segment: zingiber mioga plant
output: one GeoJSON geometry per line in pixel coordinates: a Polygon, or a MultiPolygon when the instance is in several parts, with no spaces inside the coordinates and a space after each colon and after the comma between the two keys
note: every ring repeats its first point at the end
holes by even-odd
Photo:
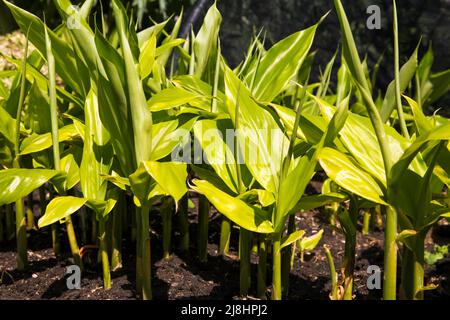
{"type": "Polygon", "coordinates": [[[323,231],[308,235],[296,225],[296,213],[331,205],[333,215],[345,237],[345,249],[340,281],[328,246],[326,252],[332,275],[332,299],[352,299],[356,248],[357,221],[360,211],[381,207],[386,218],[385,231],[384,299],[420,299],[429,287],[424,282],[424,238],[428,230],[449,212],[442,186],[448,184],[450,167],[447,142],[450,138],[448,119],[439,116],[427,117],[422,110],[449,90],[447,71],[431,74],[432,50],[418,63],[418,47],[404,66],[399,67],[398,28],[394,1],[394,79],[384,94],[374,99],[376,71],[370,78],[367,64],[361,61],[341,1],[334,2],[342,30],[342,56],[335,89],[331,81],[338,51],[330,60],[317,83],[310,82],[315,53],[311,51],[316,32],[325,16],[317,24],[289,36],[267,49],[265,36],[255,35],[241,64],[232,70],[222,55],[219,36],[222,17],[215,4],[208,10],[202,26],[184,39],[178,38],[183,14],[174,22],[171,18],[139,32],[120,1],[110,1],[115,23],[107,26],[105,19],[94,21],[95,0],[88,0],[75,12],[70,0],[54,0],[64,24],[52,31],[40,19],[10,3],[5,2],[34,49],[21,60],[6,58],[17,67],[9,94],[2,89],[0,104],[0,206],[7,205],[9,219],[15,202],[19,270],[26,268],[26,219],[22,199],[40,187],[45,214],[39,219],[38,227],[52,226],[55,254],[58,250],[57,234],[60,222],[64,222],[74,262],[83,267],[83,245],[98,245],[105,290],[112,286],[110,271],[121,267],[121,242],[125,234],[136,244],[136,290],[139,298],[152,299],[150,209],[158,209],[161,215],[163,258],[170,259],[172,243],[172,219],[177,215],[181,236],[180,249],[187,251],[193,245],[202,264],[207,260],[211,205],[223,215],[219,248],[221,255],[230,254],[231,229],[239,228],[240,293],[242,297],[252,294],[251,255],[254,251],[258,256],[256,295],[261,298],[281,299],[289,294],[289,274],[298,253],[303,262],[303,253],[318,246],[323,231]],[[305,195],[305,189],[317,171],[324,171],[328,177],[320,195],[305,195]],[[190,244],[188,210],[194,206],[198,208],[197,240],[190,244]],[[402,250],[401,292],[397,292],[397,248],[402,250]],[[45,63],[48,67],[48,75],[40,71],[45,63]],[[273,275],[268,286],[268,271],[273,275]],[[56,85],[57,74],[62,84],[56,85]]]}

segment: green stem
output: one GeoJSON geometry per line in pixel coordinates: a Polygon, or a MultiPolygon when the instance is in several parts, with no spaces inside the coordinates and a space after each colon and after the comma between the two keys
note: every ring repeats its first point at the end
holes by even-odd
{"type": "Polygon", "coordinates": [[[125,212],[125,198],[123,194],[120,194],[118,202],[117,207],[116,207],[112,216],[112,243],[111,264],[112,270],[115,271],[122,267],[122,244],[121,246],[123,228],[122,225],[123,215],[125,212]]]}
{"type": "Polygon", "coordinates": [[[324,248],[327,260],[330,273],[331,283],[331,291],[330,298],[333,300],[337,300],[339,299],[338,294],[338,283],[337,285],[338,280],[338,276],[336,272],[335,266],[331,252],[328,246],[324,245],[324,248]]]}
{"type": "Polygon", "coordinates": [[[364,211],[363,219],[363,223],[362,234],[364,235],[368,235],[370,230],[371,213],[369,210],[365,210],[367,211],[364,211]]]}
{"type": "Polygon", "coordinates": [[[424,284],[424,238],[422,235],[418,235],[414,241],[414,251],[412,251],[408,248],[404,246],[402,258],[402,273],[400,291],[400,298],[403,300],[423,300],[424,297],[422,288],[424,284]]]}
{"type": "Polygon", "coordinates": [[[33,195],[32,193],[28,195],[27,204],[27,209],[26,213],[27,217],[27,228],[28,230],[32,230],[35,228],[35,224],[33,212],[33,195]]]}
{"type": "Polygon", "coordinates": [[[104,285],[104,289],[107,290],[111,288],[111,280],[110,269],[108,253],[106,241],[106,220],[102,218],[99,222],[99,239],[101,255],[102,266],[103,274],[104,285]]]}
{"type": "Polygon", "coordinates": [[[150,231],[149,216],[150,206],[143,206],[141,209],[141,235],[142,263],[142,296],[143,300],[152,300],[151,279],[151,258],[150,235],[150,231]]]}
{"type": "Polygon", "coordinates": [[[384,300],[396,300],[396,288],[397,278],[396,274],[397,270],[397,246],[396,242],[397,232],[397,213],[392,207],[386,207],[386,222],[385,235],[384,258],[384,269],[383,296],[384,300]]]}
{"type": "Polygon", "coordinates": [[[168,198],[162,205],[161,208],[161,212],[163,228],[163,258],[167,260],[170,256],[171,239],[172,229],[172,214],[173,202],[172,198],[168,198]]]}
{"type": "Polygon", "coordinates": [[[187,194],[182,197],[182,198],[179,203],[179,211],[178,216],[179,220],[180,236],[180,246],[179,246],[181,251],[187,251],[189,250],[189,246],[190,238],[189,232],[188,209],[188,194],[187,194]]]}
{"type": "Polygon", "coordinates": [[[26,220],[24,212],[23,199],[21,199],[15,202],[16,218],[16,230],[17,252],[17,266],[18,270],[23,271],[28,267],[27,250],[27,239],[26,224],[26,220]]]}
{"type": "Polygon", "coordinates": [[[223,217],[221,223],[220,241],[219,250],[219,254],[223,256],[227,255],[229,251],[229,247],[231,231],[231,221],[225,217],[223,217]]]}
{"type": "Polygon", "coordinates": [[[400,76],[399,57],[398,29],[397,10],[396,3],[397,2],[393,1],[393,14],[394,20],[393,24],[394,42],[394,61],[395,81],[395,85],[396,103],[399,120],[402,133],[404,137],[408,139],[410,138],[406,123],[404,116],[402,104],[401,99],[400,76]]]}
{"type": "MultiPolygon", "coordinates": [[[[59,257],[61,252],[60,251],[60,246],[58,234],[58,230],[59,224],[55,223],[51,225],[52,245],[53,250],[55,255],[55,257],[59,257]]],[[[45,186],[41,186],[39,189],[39,194],[40,212],[41,216],[45,214],[47,204],[46,199],[46,191],[45,186]]]]}
{"type": "Polygon", "coordinates": [[[60,257],[61,253],[61,250],[59,238],[59,225],[56,223],[55,223],[51,225],[52,242],[52,246],[55,256],[56,257],[60,257]]]}
{"type": "Polygon", "coordinates": [[[143,283],[143,248],[142,243],[143,245],[142,234],[142,208],[137,208],[136,206],[135,211],[135,218],[136,250],[136,290],[138,298],[142,297],[143,283]]]}
{"type": "Polygon", "coordinates": [[[259,245],[259,249],[258,253],[259,257],[257,272],[257,296],[262,299],[266,299],[266,290],[267,268],[267,252],[265,235],[261,234],[260,236],[259,245]]]}
{"type": "MultiPolygon", "coordinates": [[[[16,218],[16,230],[17,252],[17,264],[18,270],[24,270],[28,267],[27,250],[26,218],[24,210],[23,199],[20,199],[15,202],[16,218]]],[[[18,104],[16,112],[16,121],[15,134],[14,153],[13,168],[20,168],[20,127],[21,121],[25,98],[26,80],[26,74],[28,50],[28,34],[31,24],[28,29],[23,61],[22,61],[21,84],[18,104]]]]}
{"type": "Polygon", "coordinates": [[[282,272],[281,267],[281,234],[279,233],[274,234],[273,247],[273,259],[272,264],[273,262],[272,289],[272,300],[281,300],[282,296],[282,292],[281,273],[282,272]]]}
{"type": "Polygon", "coordinates": [[[208,228],[209,216],[210,204],[206,197],[200,194],[199,199],[198,222],[198,252],[199,258],[201,262],[207,262],[207,256],[208,234],[208,228]]]}
{"type": "MultiPolygon", "coordinates": [[[[283,295],[286,296],[288,295],[289,287],[289,279],[291,268],[291,260],[293,252],[291,244],[282,250],[282,279],[283,295]]],[[[292,234],[295,230],[296,229],[295,222],[295,214],[294,216],[293,214],[289,216],[288,225],[288,234],[292,234]]]]}
{"type": "Polygon", "coordinates": [[[80,251],[78,245],[74,228],[71,217],[69,216],[68,216],[65,223],[70,247],[71,248],[71,252],[74,259],[75,264],[79,266],[81,270],[83,269],[83,265],[82,260],[80,255],[80,251]]]}
{"type": "Polygon", "coordinates": [[[240,228],[240,246],[239,250],[240,254],[240,294],[243,298],[247,296],[250,288],[251,282],[251,259],[250,261],[251,255],[251,243],[252,235],[250,231],[240,228]]]}

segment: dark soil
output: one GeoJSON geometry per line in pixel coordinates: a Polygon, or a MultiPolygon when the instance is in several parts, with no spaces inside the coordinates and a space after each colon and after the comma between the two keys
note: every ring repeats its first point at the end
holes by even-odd
{"type": "MultiPolygon", "coordinates": [[[[134,245],[125,242],[123,246],[123,269],[112,273],[112,290],[104,291],[102,285],[101,268],[96,264],[87,264],[83,276],[80,290],[68,290],[66,284],[66,267],[73,263],[68,256],[67,242],[62,241],[67,256],[56,259],[51,248],[50,230],[46,230],[38,232],[30,231],[29,236],[29,252],[30,267],[28,272],[20,272],[15,269],[15,243],[0,244],[0,299],[135,299],[135,266],[134,245]]],[[[152,221],[154,228],[152,245],[153,277],[152,281],[154,299],[160,300],[171,299],[239,299],[239,262],[236,257],[237,243],[232,241],[229,257],[223,258],[217,254],[220,223],[220,216],[214,212],[210,224],[209,255],[207,264],[198,263],[194,244],[187,254],[176,250],[177,240],[176,220],[174,220],[174,252],[169,259],[162,259],[160,235],[158,231],[159,220],[152,221]]],[[[331,228],[321,219],[319,214],[310,212],[297,215],[297,225],[309,235],[323,228],[325,232],[318,248],[305,255],[303,264],[297,256],[290,277],[290,290],[287,299],[297,300],[310,299],[329,299],[330,281],[328,266],[322,246],[325,242],[330,247],[337,269],[343,257],[344,251],[344,237],[338,233],[333,234],[331,228]]],[[[381,290],[368,290],[366,286],[367,266],[374,265],[383,266],[383,233],[379,230],[374,230],[367,236],[358,235],[358,242],[354,283],[355,299],[381,299],[381,290]]],[[[426,292],[426,299],[450,299],[450,258],[445,258],[431,267],[427,267],[426,282],[438,285],[438,289],[426,292]]],[[[434,229],[427,242],[427,248],[431,248],[433,243],[449,243],[449,225],[443,225],[434,229]]],[[[251,294],[255,293],[257,255],[252,258],[253,265],[251,294]]],[[[191,244],[195,243],[196,214],[191,213],[191,244]]],[[[232,238],[236,242],[237,231],[232,238]]],[[[92,256],[96,257],[96,252],[91,252],[92,256]]],[[[270,284],[266,293],[270,294],[270,284]]]]}

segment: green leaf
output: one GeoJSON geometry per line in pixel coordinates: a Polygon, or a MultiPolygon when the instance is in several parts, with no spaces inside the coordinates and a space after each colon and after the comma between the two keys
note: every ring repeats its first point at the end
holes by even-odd
{"type": "Polygon", "coordinates": [[[129,176],[129,181],[132,192],[134,196],[134,201],[137,206],[140,207],[143,205],[150,205],[149,200],[159,194],[155,191],[156,183],[151,177],[145,168],[143,162],[134,173],[129,176]]]}
{"type": "Polygon", "coordinates": [[[165,157],[173,152],[175,148],[181,144],[186,143],[190,138],[190,132],[193,126],[197,119],[195,116],[178,127],[179,120],[172,120],[153,124],[152,129],[152,144],[153,142],[151,158],[150,160],[155,161],[159,160],[165,157]]]}
{"type": "Polygon", "coordinates": [[[56,170],[34,169],[7,169],[0,172],[0,206],[12,203],[26,196],[59,174],[56,170]]]}
{"type": "Polygon", "coordinates": [[[98,221],[99,220],[105,218],[113,209],[115,206],[117,202],[115,199],[102,200],[98,200],[88,199],[85,205],[92,209],[96,213],[98,221]]]}
{"type": "Polygon", "coordinates": [[[317,24],[307,29],[295,33],[275,44],[271,49],[266,52],[259,63],[254,63],[245,76],[246,83],[250,86],[254,78],[253,85],[251,89],[252,95],[259,101],[270,102],[282,92],[290,82],[297,74],[308,54],[313,42],[316,30],[319,24],[317,24]]]}
{"type": "Polygon", "coordinates": [[[295,206],[303,195],[306,188],[313,176],[316,168],[318,154],[315,149],[311,149],[305,156],[301,157],[297,164],[289,173],[280,186],[279,195],[277,201],[277,214],[275,226],[277,230],[284,227],[285,217],[295,206]]]}
{"type": "Polygon", "coordinates": [[[308,211],[314,209],[333,203],[338,203],[347,200],[347,196],[339,193],[328,193],[326,194],[322,194],[307,196],[302,197],[298,203],[294,208],[293,212],[304,211],[308,211]]]}
{"type": "Polygon", "coordinates": [[[245,192],[239,195],[238,198],[246,202],[247,203],[253,203],[258,202],[263,207],[267,207],[272,204],[275,203],[275,198],[273,194],[272,193],[265,190],[259,189],[252,189],[250,190],[245,192]]]}
{"type": "MultiPolygon", "coordinates": [[[[53,32],[49,29],[49,35],[52,45],[52,49],[56,62],[56,71],[61,76],[65,83],[74,89],[77,93],[84,94],[84,88],[89,81],[90,80],[80,74],[76,61],[74,52],[67,42],[60,38],[53,32]]],[[[38,49],[42,56],[46,56],[46,48],[44,26],[43,22],[37,17],[14,5],[9,2],[5,1],[6,4],[9,8],[20,28],[26,34],[29,27],[31,25],[29,36],[30,42],[38,49]]]]}
{"type": "Polygon", "coordinates": [[[165,89],[154,95],[152,97],[148,102],[148,105],[151,111],[155,112],[156,111],[166,110],[179,107],[183,105],[192,103],[198,100],[204,100],[202,96],[198,94],[194,93],[178,87],[171,88],[165,89]]]}
{"type": "Polygon", "coordinates": [[[408,230],[403,230],[397,235],[397,239],[395,239],[399,242],[403,242],[406,239],[413,236],[417,235],[417,231],[413,230],[410,230],[406,229],[408,230]]]}
{"type": "MultiPolygon", "coordinates": [[[[386,185],[386,176],[381,151],[376,134],[369,118],[365,117],[349,112],[345,124],[339,133],[340,139],[350,154],[354,157],[358,164],[379,181],[386,185]]],[[[409,141],[404,138],[393,128],[386,125],[384,127],[389,144],[389,148],[395,161],[400,158],[409,141]]],[[[334,107],[322,100],[318,100],[321,111],[325,119],[331,119],[334,113],[334,107]]]]}
{"type": "Polygon", "coordinates": [[[310,251],[314,249],[319,243],[322,237],[324,231],[322,228],[320,231],[311,236],[303,238],[302,239],[298,241],[298,246],[300,251],[304,252],[305,251],[310,251]]]}
{"type": "Polygon", "coordinates": [[[236,164],[234,153],[224,139],[226,139],[225,130],[220,130],[219,125],[230,129],[229,120],[223,120],[218,121],[210,120],[200,120],[194,126],[194,132],[195,136],[199,142],[208,163],[227,186],[232,191],[237,194],[240,189],[238,175],[238,164],[236,164]]]}
{"type": "Polygon", "coordinates": [[[341,28],[342,36],[342,50],[343,58],[347,64],[348,67],[351,74],[362,89],[370,93],[370,87],[364,71],[363,65],[359,56],[355,42],[353,36],[349,22],[344,9],[340,0],[334,0],[334,3],[339,20],[341,28]]]}
{"type": "Polygon", "coordinates": [[[450,124],[446,124],[426,133],[426,134],[420,136],[406,149],[401,157],[395,164],[392,169],[390,183],[391,187],[395,187],[398,183],[403,175],[417,155],[425,146],[429,141],[450,140],[450,124]]]}
{"type": "Polygon", "coordinates": [[[298,230],[282,238],[280,247],[280,251],[283,248],[288,246],[298,241],[304,236],[305,232],[304,230],[298,230]]]}
{"type": "Polygon", "coordinates": [[[319,155],[319,161],[322,167],[330,178],[343,188],[364,198],[373,202],[386,205],[386,202],[382,199],[383,193],[380,187],[374,179],[369,174],[358,167],[345,155],[340,152],[330,148],[324,148],[319,155]]]}
{"type": "MultiPolygon", "coordinates": [[[[403,92],[407,89],[415,75],[416,71],[418,67],[418,52],[419,46],[417,46],[414,52],[408,61],[404,64],[400,70],[400,91],[403,92]]],[[[387,89],[385,97],[380,112],[383,122],[387,121],[391,115],[395,107],[396,98],[395,95],[395,79],[389,85],[387,89]]]]}
{"type": "Polygon", "coordinates": [[[73,154],[69,154],[64,157],[63,157],[60,162],[62,172],[63,170],[66,174],[66,181],[65,190],[69,190],[73,188],[80,180],[80,171],[79,167],[74,158],[73,154]]]}
{"type": "Polygon", "coordinates": [[[260,106],[251,98],[249,90],[246,87],[229,68],[225,65],[225,86],[227,98],[227,104],[228,112],[235,126],[239,124],[237,138],[241,153],[246,164],[252,174],[259,183],[267,190],[274,193],[279,187],[279,174],[282,162],[287,152],[289,145],[289,141],[280,128],[270,112],[260,106]],[[238,119],[235,118],[237,106],[239,109],[238,119]]]}
{"type": "Polygon", "coordinates": [[[110,182],[119,188],[125,191],[128,189],[126,188],[130,186],[130,182],[128,178],[125,178],[120,176],[116,173],[113,171],[111,175],[101,175],[102,179],[103,179],[110,182]]]}
{"type": "MultiPolygon", "coordinates": [[[[297,132],[297,137],[311,144],[315,144],[319,143],[326,129],[327,124],[322,117],[306,114],[302,114],[299,122],[299,126],[297,132]]],[[[285,125],[288,132],[291,134],[294,126],[295,116],[295,111],[289,108],[285,107],[275,104],[271,103],[270,105],[272,106],[285,125]]]]}
{"type": "Polygon", "coordinates": [[[185,163],[169,162],[164,162],[148,161],[143,163],[146,170],[157,183],[162,191],[163,190],[164,194],[172,197],[175,201],[176,204],[184,195],[188,191],[186,183],[188,173],[187,172],[187,166],[185,163]]]}
{"type": "Polygon", "coordinates": [[[15,140],[15,134],[16,122],[14,118],[12,118],[10,114],[1,106],[0,107],[0,134],[7,139],[10,144],[14,146],[15,140]]]}
{"type": "Polygon", "coordinates": [[[423,112],[423,111],[419,106],[416,101],[406,96],[404,96],[412,110],[416,126],[418,130],[418,134],[421,135],[433,129],[433,127],[431,123],[427,118],[423,112]]]}
{"type": "Polygon", "coordinates": [[[146,78],[151,74],[155,60],[156,56],[156,36],[152,35],[148,41],[147,41],[142,50],[139,59],[140,75],[141,79],[145,79],[146,78]]]}
{"type": "MultiPolygon", "coordinates": [[[[205,101],[204,105],[208,106],[206,110],[210,110],[212,102],[212,86],[205,82],[194,76],[186,75],[181,75],[183,76],[178,76],[172,81],[175,86],[182,88],[201,97],[205,101]]],[[[227,112],[227,108],[225,103],[226,97],[224,93],[219,90],[216,97],[217,101],[217,107],[218,112],[227,112]]],[[[197,107],[201,107],[200,105],[196,105],[197,107]]]]}
{"type": "Polygon", "coordinates": [[[194,41],[195,63],[195,75],[201,79],[207,67],[209,60],[213,58],[215,53],[217,49],[217,41],[222,17],[216,6],[215,2],[209,9],[205,16],[204,21],[194,41]]]}
{"type": "MultiPolygon", "coordinates": [[[[24,139],[21,145],[21,150],[20,155],[25,155],[39,152],[45,150],[53,146],[52,137],[50,132],[44,134],[38,135],[33,135],[29,137],[24,139]]],[[[76,125],[71,124],[58,129],[58,141],[63,142],[70,141],[80,137],[79,133],[75,126],[76,125]]]]}
{"type": "Polygon", "coordinates": [[[215,187],[207,181],[194,179],[191,188],[195,191],[206,196],[208,200],[212,203],[217,210],[239,226],[247,230],[259,233],[273,233],[274,230],[269,219],[269,215],[264,211],[258,208],[248,205],[243,201],[227,194],[215,187]]]}
{"type": "Polygon", "coordinates": [[[87,199],[69,196],[63,197],[58,197],[52,200],[47,206],[45,214],[39,219],[38,223],[39,229],[57,222],[69,216],[79,210],[87,201],[87,199]]]}
{"type": "MultiPolygon", "coordinates": [[[[34,82],[29,92],[28,109],[26,114],[28,119],[30,130],[34,133],[41,134],[51,132],[50,109],[49,103],[43,93],[35,82],[34,82]]],[[[28,72],[28,66],[27,69],[28,72]]]]}
{"type": "Polygon", "coordinates": [[[450,91],[450,69],[445,71],[434,74],[430,77],[430,81],[432,85],[433,89],[428,102],[431,103],[435,102],[449,91],[450,91]]]}
{"type": "Polygon", "coordinates": [[[161,46],[157,50],[157,57],[158,55],[157,61],[161,66],[165,66],[172,53],[172,48],[177,46],[181,44],[185,40],[181,39],[177,39],[183,18],[183,10],[182,10],[174,26],[170,35],[165,38],[161,46]]]}
{"type": "Polygon", "coordinates": [[[136,167],[143,161],[149,160],[151,156],[152,138],[152,116],[150,110],[148,110],[147,103],[143,88],[143,85],[140,79],[132,49],[130,42],[127,36],[127,20],[125,10],[122,5],[118,0],[114,0],[112,3],[113,10],[116,21],[119,34],[125,68],[125,75],[127,87],[132,126],[133,130],[133,136],[135,144],[135,162],[136,167]]]}
{"type": "Polygon", "coordinates": [[[81,189],[85,198],[91,200],[105,200],[107,188],[107,181],[100,176],[109,174],[113,159],[113,151],[110,142],[110,136],[102,124],[99,114],[99,105],[95,86],[93,86],[86,98],[84,110],[85,116],[85,133],[83,151],[83,155],[80,168],[81,189]]]}

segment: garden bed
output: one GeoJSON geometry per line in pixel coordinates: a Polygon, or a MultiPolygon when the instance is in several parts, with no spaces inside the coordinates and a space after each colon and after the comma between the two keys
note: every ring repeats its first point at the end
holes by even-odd
{"type": "MultiPolygon", "coordinates": [[[[129,243],[124,243],[123,262],[123,269],[112,273],[112,289],[107,291],[103,290],[101,266],[89,265],[83,276],[80,290],[68,290],[66,284],[66,267],[72,263],[67,250],[66,258],[56,259],[51,248],[51,238],[49,233],[32,231],[29,237],[29,249],[30,269],[26,272],[20,272],[15,269],[16,264],[15,244],[1,246],[0,257],[0,272],[2,279],[0,286],[0,299],[91,299],[95,300],[114,299],[136,299],[135,284],[135,263],[134,246],[129,243]]],[[[157,229],[153,234],[152,254],[153,268],[153,292],[155,300],[176,299],[239,299],[239,262],[236,256],[236,243],[232,243],[229,257],[223,258],[217,254],[218,232],[220,228],[219,220],[214,217],[210,224],[210,236],[208,248],[208,263],[202,264],[197,260],[195,247],[191,246],[189,253],[183,253],[176,250],[169,259],[161,259],[162,253],[159,239],[160,235],[157,229]]],[[[343,257],[344,247],[344,237],[339,234],[332,234],[331,228],[316,214],[309,212],[297,216],[298,227],[310,233],[315,232],[323,228],[325,232],[319,246],[305,256],[305,261],[301,264],[298,255],[290,275],[290,291],[287,299],[314,299],[327,300],[330,290],[330,279],[328,267],[322,244],[327,242],[338,267],[343,257]]],[[[383,265],[383,233],[378,229],[365,236],[358,234],[355,274],[355,294],[357,299],[380,299],[382,295],[381,290],[368,290],[366,286],[367,275],[366,270],[369,265],[383,265]]],[[[446,258],[427,268],[426,281],[438,285],[437,289],[426,293],[425,299],[450,299],[450,259],[446,258]]],[[[431,248],[434,243],[444,243],[450,239],[449,225],[442,225],[435,228],[427,241],[427,248],[431,248]]],[[[257,257],[253,255],[252,273],[256,276],[256,267],[257,257]]],[[[196,221],[192,221],[191,235],[195,236],[196,221]]],[[[191,212],[191,219],[196,220],[195,214],[191,212]]],[[[252,285],[256,284],[256,277],[252,278],[252,285]]],[[[69,245],[63,241],[63,246],[69,245]]]]}

